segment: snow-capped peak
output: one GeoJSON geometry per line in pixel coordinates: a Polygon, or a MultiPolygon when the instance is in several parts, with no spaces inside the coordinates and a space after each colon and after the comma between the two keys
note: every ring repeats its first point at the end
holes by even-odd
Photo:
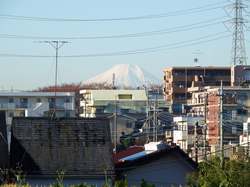
{"type": "Polygon", "coordinates": [[[161,80],[157,78],[151,74],[146,71],[142,69],[138,66],[134,64],[118,64],[120,65],[116,65],[110,69],[88,80],[83,82],[82,84],[101,83],[105,83],[113,85],[113,80],[114,82],[114,86],[119,87],[131,87],[135,88],[137,87],[141,87],[144,85],[155,84],[162,85],[161,80]]]}

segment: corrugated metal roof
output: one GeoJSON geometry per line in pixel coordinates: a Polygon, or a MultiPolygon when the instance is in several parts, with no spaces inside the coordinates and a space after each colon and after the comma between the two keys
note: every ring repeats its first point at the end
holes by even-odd
{"type": "Polygon", "coordinates": [[[138,153],[144,151],[144,146],[133,146],[127,149],[117,153],[113,155],[114,160],[114,164],[116,164],[120,162],[118,161],[125,157],[138,153]]]}
{"type": "Polygon", "coordinates": [[[45,118],[27,117],[29,118],[14,117],[12,123],[11,160],[12,167],[15,167],[17,162],[23,165],[22,170],[28,174],[56,175],[58,171],[66,171],[65,175],[105,175],[104,171],[108,175],[113,175],[114,171],[109,124],[108,119],[84,118],[59,118],[59,120],[51,120],[51,118],[45,118]]]}

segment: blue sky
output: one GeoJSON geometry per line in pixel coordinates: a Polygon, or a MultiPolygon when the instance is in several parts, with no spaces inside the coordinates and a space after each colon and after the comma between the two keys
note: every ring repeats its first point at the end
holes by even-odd
{"type": "MultiPolygon", "coordinates": [[[[39,41],[68,41],[58,50],[58,84],[65,83],[79,83],[99,74],[111,68],[117,64],[136,64],[161,79],[163,75],[162,69],[173,66],[194,66],[194,58],[199,58],[199,66],[230,66],[232,39],[232,34],[223,23],[233,18],[226,13],[231,11],[223,8],[229,5],[233,2],[220,0],[177,0],[173,1],[165,0],[150,1],[146,0],[128,0],[124,1],[106,0],[99,1],[93,0],[89,1],[83,0],[0,0],[0,43],[1,79],[0,90],[30,90],[54,84],[55,68],[55,49],[48,43],[35,43],[39,41]]],[[[245,31],[245,42],[247,57],[249,46],[249,31],[245,31]]]]}

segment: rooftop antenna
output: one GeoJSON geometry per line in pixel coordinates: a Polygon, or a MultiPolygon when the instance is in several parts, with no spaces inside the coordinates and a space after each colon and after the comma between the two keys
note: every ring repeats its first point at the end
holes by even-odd
{"type": "Polygon", "coordinates": [[[199,59],[199,54],[203,54],[198,50],[196,50],[198,51],[193,53],[197,55],[196,59],[195,57],[194,59],[195,67],[199,67],[200,66],[198,61],[199,61],[198,57],[199,59]]]}
{"type": "Polygon", "coordinates": [[[69,43],[66,41],[39,41],[35,43],[48,43],[52,45],[56,50],[56,57],[55,72],[55,78],[54,82],[55,80],[54,91],[54,109],[53,113],[51,117],[51,119],[55,118],[59,118],[58,117],[56,113],[56,98],[57,94],[56,96],[57,90],[57,80],[58,64],[58,51],[65,43],[69,43]]]}
{"type": "Polygon", "coordinates": [[[231,63],[230,61],[231,66],[237,65],[247,65],[247,61],[245,48],[244,37],[244,32],[243,25],[244,27],[246,22],[247,24],[249,21],[242,18],[242,13],[243,9],[246,15],[250,14],[247,12],[246,12],[245,8],[249,8],[249,6],[242,3],[242,0],[235,0],[235,2],[224,8],[228,8],[233,9],[229,12],[226,11],[229,16],[233,11],[234,15],[234,18],[225,22],[224,24],[227,23],[231,23],[231,26],[227,29],[232,30],[233,35],[232,36],[231,58],[231,63]]]}

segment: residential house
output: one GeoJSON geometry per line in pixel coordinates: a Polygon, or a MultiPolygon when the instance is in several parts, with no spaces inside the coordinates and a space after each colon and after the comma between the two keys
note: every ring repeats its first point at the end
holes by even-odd
{"type": "Polygon", "coordinates": [[[12,130],[10,156],[10,163],[12,168],[15,169],[17,164],[22,165],[21,170],[25,176],[25,182],[33,186],[48,186],[57,183],[56,179],[59,175],[58,172],[64,172],[64,174],[60,176],[63,177],[63,182],[67,187],[74,184],[76,185],[82,182],[99,186],[106,184],[106,180],[114,177],[114,166],[112,156],[111,140],[110,135],[109,123],[107,119],[87,118],[61,118],[53,119],[49,117],[14,117],[12,121],[12,130]]]}
{"type": "Polygon", "coordinates": [[[151,142],[149,145],[145,145],[145,150],[129,156],[120,159],[120,163],[115,164],[117,179],[126,179],[129,181],[128,184],[130,186],[140,186],[141,179],[144,179],[147,183],[151,184],[155,184],[157,186],[174,186],[185,185],[186,176],[188,173],[197,171],[197,164],[186,154],[178,147],[171,147],[165,146],[158,142],[151,142]]]}

